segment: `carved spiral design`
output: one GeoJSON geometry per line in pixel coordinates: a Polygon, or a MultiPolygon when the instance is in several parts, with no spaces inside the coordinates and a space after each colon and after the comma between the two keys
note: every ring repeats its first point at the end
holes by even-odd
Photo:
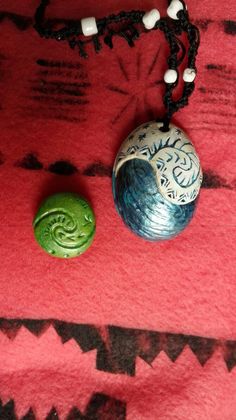
{"type": "MultiPolygon", "coordinates": [[[[162,193],[169,201],[180,204],[184,204],[192,201],[197,197],[202,180],[202,176],[201,169],[197,155],[192,151],[193,147],[190,143],[184,143],[184,145],[177,148],[177,143],[174,148],[167,146],[159,150],[153,160],[156,161],[157,169],[157,180],[162,193]]],[[[181,142],[179,139],[176,143],[181,142]]]]}
{"type": "Polygon", "coordinates": [[[117,175],[118,171],[125,161],[139,158],[150,162],[154,170],[156,177],[158,186],[163,197],[175,204],[183,205],[195,200],[199,192],[202,181],[202,173],[199,159],[193,146],[185,134],[178,128],[172,125],[169,131],[164,133],[159,128],[161,123],[151,122],[142,125],[132,133],[122,145],[115,164],[115,174],[117,175]]]}
{"type": "Polygon", "coordinates": [[[35,236],[41,246],[49,253],[56,256],[65,258],[79,255],[86,250],[91,243],[95,232],[95,222],[93,213],[87,202],[79,197],[68,193],[66,194],[60,194],[50,197],[43,205],[34,221],[35,236]]]}
{"type": "Polygon", "coordinates": [[[59,246],[66,249],[76,249],[86,243],[88,239],[85,233],[82,232],[78,224],[73,216],[68,212],[59,208],[58,210],[52,210],[47,213],[39,218],[35,224],[35,227],[40,223],[42,229],[43,224],[45,225],[44,229],[44,233],[45,237],[51,237],[52,242],[54,242],[59,246]]]}

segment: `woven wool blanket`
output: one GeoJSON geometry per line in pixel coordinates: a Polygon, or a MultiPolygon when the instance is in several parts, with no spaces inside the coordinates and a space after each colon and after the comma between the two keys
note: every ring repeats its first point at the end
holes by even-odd
{"type": "MultiPolygon", "coordinates": [[[[1,240],[0,299],[0,420],[22,419],[177,420],[236,420],[236,298],[235,263],[236,204],[235,89],[236,72],[235,51],[236,16],[234,0],[223,2],[187,0],[190,17],[200,28],[201,44],[197,61],[198,72],[195,89],[188,106],[176,114],[173,121],[188,133],[200,157],[204,173],[203,185],[196,214],[188,228],[173,240],[161,243],[149,243],[137,237],[124,226],[114,207],[111,185],[112,166],[120,144],[137,125],[163,114],[162,96],[164,91],[163,75],[167,67],[168,47],[162,34],[151,32],[140,37],[131,49],[122,38],[115,39],[112,52],[105,45],[98,55],[88,46],[89,60],[83,60],[63,42],[41,39],[33,28],[33,16],[39,0],[19,2],[0,0],[0,111],[1,119],[0,154],[0,236],[1,240]],[[95,240],[90,249],[78,258],[69,260],[55,259],[43,252],[35,241],[31,224],[42,199],[58,191],[73,191],[89,199],[96,215],[97,227],[95,240]]],[[[163,16],[167,7],[165,1],[141,0],[68,1],[52,0],[47,18],[61,22],[93,15],[100,17],[123,10],[159,8],[163,16]]]]}

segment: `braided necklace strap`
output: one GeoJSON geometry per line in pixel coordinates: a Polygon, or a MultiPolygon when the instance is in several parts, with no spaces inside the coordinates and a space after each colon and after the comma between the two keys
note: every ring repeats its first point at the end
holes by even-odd
{"type": "Polygon", "coordinates": [[[160,30],[163,34],[169,46],[169,55],[167,59],[168,68],[164,75],[164,79],[166,87],[163,97],[163,102],[166,110],[166,114],[162,120],[164,124],[161,130],[166,131],[169,129],[169,123],[173,114],[188,104],[188,100],[193,91],[195,86],[194,81],[197,71],[196,64],[196,58],[198,51],[200,41],[200,37],[198,28],[190,22],[189,15],[184,2],[179,0],[171,0],[167,9],[167,16],[161,17],[159,11],[156,9],[146,12],[142,10],[122,11],[118,14],[114,14],[98,19],[91,17],[68,23],[57,30],[53,30],[53,25],[49,25],[45,18],[47,8],[51,0],[42,0],[36,11],[34,27],[42,38],[53,39],[60,42],[66,41],[73,50],[77,49],[80,56],[86,59],[88,56],[86,49],[87,44],[92,43],[97,54],[101,50],[104,44],[111,49],[114,47],[114,38],[118,36],[123,38],[127,42],[129,47],[133,47],[136,41],[142,34],[146,34],[151,30],[160,30]],[[183,73],[183,87],[181,96],[176,100],[173,99],[173,92],[179,82],[180,76],[179,66],[183,61],[187,53],[187,67],[183,73]],[[183,33],[186,33],[189,45],[187,50],[180,38],[183,33]]]}

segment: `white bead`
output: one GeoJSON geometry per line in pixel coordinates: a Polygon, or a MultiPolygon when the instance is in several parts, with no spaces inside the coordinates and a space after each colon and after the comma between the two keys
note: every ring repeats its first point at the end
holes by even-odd
{"type": "Polygon", "coordinates": [[[169,17],[175,20],[178,20],[177,14],[179,11],[184,9],[183,4],[178,0],[172,0],[167,10],[167,13],[169,17]]]}
{"type": "Polygon", "coordinates": [[[178,74],[176,70],[172,69],[168,69],[165,73],[164,75],[164,79],[165,83],[172,84],[170,83],[175,83],[178,77],[178,74]]]}
{"type": "Polygon", "coordinates": [[[82,31],[85,36],[89,36],[94,35],[98,33],[98,30],[95,17],[87,17],[89,18],[85,18],[81,19],[81,23],[82,31]]]}
{"type": "Polygon", "coordinates": [[[157,9],[153,9],[148,12],[146,12],[142,19],[144,25],[146,29],[151,30],[149,29],[153,29],[157,21],[160,20],[160,14],[158,10],[157,9]]]}
{"type": "Polygon", "coordinates": [[[193,82],[196,76],[196,72],[195,70],[190,68],[186,68],[183,73],[183,80],[186,82],[193,82]]]}

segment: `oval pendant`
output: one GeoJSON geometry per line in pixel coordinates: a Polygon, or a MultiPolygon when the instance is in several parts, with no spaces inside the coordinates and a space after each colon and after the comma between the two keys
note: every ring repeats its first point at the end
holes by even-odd
{"type": "Polygon", "coordinates": [[[136,234],[148,240],[155,241],[170,239],[182,231],[189,223],[194,213],[203,177],[199,159],[191,142],[182,130],[171,124],[168,132],[161,131],[162,123],[153,121],[141,125],[131,133],[121,146],[114,164],[113,173],[113,192],[115,204],[118,212],[128,227],[136,234]]]}

